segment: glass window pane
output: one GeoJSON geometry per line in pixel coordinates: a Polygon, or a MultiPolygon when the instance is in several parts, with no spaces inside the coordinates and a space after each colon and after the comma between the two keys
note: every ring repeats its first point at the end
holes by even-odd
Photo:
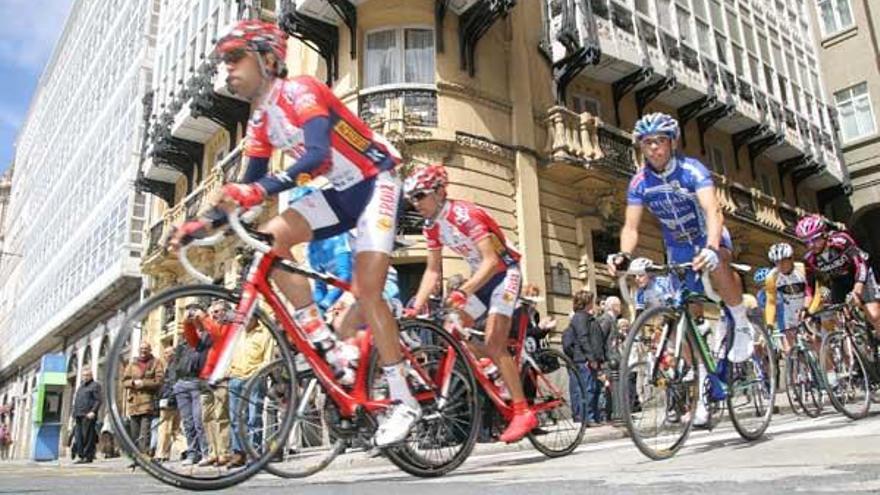
{"type": "Polygon", "coordinates": [[[708,19],[705,3],[705,0],[693,0],[693,7],[695,15],[705,20],[709,20],[708,19]]]}
{"type": "Polygon", "coordinates": [[[837,0],[837,11],[839,18],[840,23],[837,29],[842,29],[848,27],[853,24],[853,20],[849,4],[849,0],[837,0]]]}
{"type": "Polygon", "coordinates": [[[685,10],[678,8],[676,13],[677,17],[677,22],[680,38],[683,41],[689,44],[693,45],[693,34],[690,27],[689,13],[685,10]]]}
{"type": "Polygon", "coordinates": [[[716,33],[715,37],[716,41],[717,57],[719,62],[723,64],[728,64],[727,53],[727,47],[726,38],[716,33]]]}
{"type": "Polygon", "coordinates": [[[434,83],[434,50],[433,31],[424,29],[407,29],[405,32],[405,81],[415,83],[434,83]]]}
{"type": "Polygon", "coordinates": [[[840,118],[841,130],[845,141],[853,138],[859,134],[858,129],[858,125],[856,121],[853,106],[848,100],[847,102],[838,106],[838,110],[840,118]]]}
{"type": "Polygon", "coordinates": [[[724,20],[722,12],[722,8],[718,0],[710,0],[710,5],[712,20],[713,27],[717,30],[725,32],[725,27],[724,20]]]}
{"type": "Polygon", "coordinates": [[[727,11],[726,11],[730,38],[735,41],[740,41],[740,37],[739,22],[736,15],[734,11],[728,9],[727,11]]]}
{"type": "Polygon", "coordinates": [[[837,31],[836,24],[834,17],[833,7],[830,0],[820,2],[819,8],[820,7],[822,23],[824,27],[825,34],[830,34],[837,31]]]}
{"type": "Polygon", "coordinates": [[[753,35],[753,31],[751,25],[744,22],[742,26],[743,30],[743,40],[748,51],[753,54],[757,53],[756,47],[753,35]]]}
{"type": "Polygon", "coordinates": [[[858,97],[858,96],[867,94],[867,87],[866,83],[863,83],[858,85],[851,88],[852,97],[858,97]]]}
{"type": "Polygon", "coordinates": [[[658,0],[658,21],[661,28],[671,31],[672,29],[672,23],[671,16],[672,12],[671,5],[671,0],[658,0]]]}
{"type": "Polygon", "coordinates": [[[710,36],[710,29],[708,25],[702,22],[697,21],[698,36],[699,40],[700,50],[703,54],[710,55],[713,50],[712,42],[710,36]]]}
{"type": "Polygon", "coordinates": [[[648,0],[635,0],[635,5],[636,11],[645,15],[650,15],[650,9],[648,0]]]}
{"type": "Polygon", "coordinates": [[[367,52],[365,62],[366,73],[365,78],[365,87],[401,82],[400,73],[400,57],[397,45],[397,38],[395,30],[390,30],[367,34],[367,52]]]}

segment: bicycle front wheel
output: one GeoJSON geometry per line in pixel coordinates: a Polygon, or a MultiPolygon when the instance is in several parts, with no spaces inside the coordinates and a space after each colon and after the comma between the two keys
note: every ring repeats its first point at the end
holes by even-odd
{"type": "Polygon", "coordinates": [[[835,409],[851,419],[856,420],[866,417],[870,410],[871,404],[870,381],[868,373],[857,345],[853,336],[845,331],[838,330],[827,334],[823,339],[820,352],[820,365],[825,371],[827,385],[829,389],[829,397],[835,409]]]}
{"type": "Polygon", "coordinates": [[[814,374],[809,358],[806,352],[795,348],[789,356],[789,382],[796,400],[798,404],[807,416],[815,418],[821,414],[823,407],[822,387],[818,377],[814,374]]]}
{"type": "MultiPolygon", "coordinates": [[[[269,449],[239,465],[226,467],[210,461],[219,457],[226,459],[229,439],[230,412],[226,404],[229,397],[228,381],[210,387],[204,379],[180,377],[173,386],[173,393],[181,418],[181,431],[173,431],[172,421],[153,421],[150,428],[141,428],[136,437],[124,425],[132,412],[150,410],[150,404],[135,403],[135,397],[141,397],[126,389],[122,379],[131,354],[129,348],[135,335],[157,336],[152,332],[159,332],[160,341],[170,343],[174,333],[162,334],[169,325],[162,323],[164,319],[193,303],[222,302],[231,310],[238,304],[238,295],[222,287],[211,285],[188,285],[166,290],[147,299],[122,324],[111,348],[105,379],[105,400],[108,405],[110,422],[123,449],[142,469],[161,482],[180,488],[191,490],[218,490],[241,483],[260,471],[278,449],[269,449]],[[149,455],[149,440],[153,434],[174,436],[178,433],[187,440],[185,452],[171,446],[168,451],[153,458],[149,455]],[[209,404],[212,412],[202,414],[202,403],[209,404]]],[[[285,338],[263,311],[257,309],[254,315],[256,322],[269,332],[275,352],[280,356],[286,373],[295,377],[292,354],[285,338]]],[[[287,414],[280,420],[276,434],[285,439],[293,423],[293,414],[287,414]]],[[[295,402],[295,389],[284,391],[295,402]]],[[[179,346],[189,345],[182,341],[179,346]]]]}
{"type": "Polygon", "coordinates": [[[623,419],[637,448],[650,459],[659,460],[671,457],[683,446],[690,432],[697,406],[700,381],[698,361],[691,338],[686,334],[680,334],[678,322],[682,315],[678,310],[666,307],[655,307],[645,311],[634,322],[625,342],[620,371],[620,394],[623,419]]]}
{"type": "MultiPolygon", "coordinates": [[[[385,453],[393,463],[407,473],[421,477],[435,477],[444,475],[461,465],[473,450],[480,427],[480,414],[478,388],[471,369],[467,365],[461,344],[443,329],[431,321],[418,319],[414,320],[399,320],[401,341],[411,359],[412,366],[422,368],[438,387],[429,399],[421,401],[422,417],[401,445],[385,448],[385,453]],[[444,378],[444,365],[452,363],[450,376],[444,378]]],[[[369,391],[372,399],[388,398],[390,394],[378,362],[378,354],[374,353],[371,360],[369,391]]],[[[418,389],[412,376],[409,381],[412,389],[418,389]]]]}
{"type": "Polygon", "coordinates": [[[587,410],[586,385],[574,362],[564,354],[557,350],[548,348],[538,350],[527,359],[522,374],[523,387],[531,405],[537,412],[540,425],[528,434],[528,438],[535,448],[548,457],[559,457],[569,454],[581,443],[586,427],[585,415],[580,418],[574,416],[587,410]]]}
{"type": "Polygon", "coordinates": [[[773,412],[776,390],[776,356],[769,335],[764,328],[758,326],[755,338],[755,350],[751,358],[741,363],[733,363],[725,361],[727,367],[726,380],[728,388],[727,402],[730,418],[735,428],[742,438],[752,441],[762,437],[770,423],[773,412]]]}

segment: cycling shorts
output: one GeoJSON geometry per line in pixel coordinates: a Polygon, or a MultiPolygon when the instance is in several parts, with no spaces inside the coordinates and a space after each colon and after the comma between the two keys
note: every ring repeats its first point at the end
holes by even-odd
{"type": "Polygon", "coordinates": [[[401,196],[401,182],[393,172],[386,171],[344,190],[329,189],[317,190],[290,203],[290,208],[301,214],[305,219],[313,231],[313,239],[320,240],[335,236],[357,227],[357,233],[351,246],[354,252],[370,251],[390,254],[393,249],[397,223],[397,214],[401,196]]]}
{"type": "Polygon", "coordinates": [[[522,280],[521,273],[518,266],[512,266],[506,270],[498,273],[474,294],[469,297],[464,309],[467,314],[476,320],[488,312],[489,315],[494,314],[511,317],[518,301],[522,280]]]}

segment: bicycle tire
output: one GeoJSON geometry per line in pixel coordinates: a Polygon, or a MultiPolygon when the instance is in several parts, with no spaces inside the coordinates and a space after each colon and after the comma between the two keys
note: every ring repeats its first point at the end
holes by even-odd
{"type": "MultiPolygon", "coordinates": [[[[764,328],[758,326],[756,340],[755,351],[750,359],[738,364],[727,362],[726,381],[728,388],[727,404],[730,417],[735,429],[744,440],[753,441],[762,437],[768,428],[772,418],[776,392],[776,376],[775,369],[777,360],[769,335],[764,328]],[[737,392],[741,389],[745,390],[738,379],[743,375],[747,376],[746,385],[753,393],[743,408],[737,408],[734,402],[738,396],[737,392]],[[759,420],[751,429],[747,427],[746,421],[751,415],[752,409],[759,420]],[[760,355],[759,350],[763,350],[764,354],[760,355]],[[755,394],[756,390],[761,394],[755,394]]],[[[728,335],[733,339],[733,331],[729,328],[728,335]]]]}
{"type": "MultiPolygon", "coordinates": [[[[701,359],[694,351],[693,337],[688,333],[682,340],[684,355],[689,357],[692,374],[690,380],[684,380],[688,375],[683,373],[674,387],[665,385],[663,381],[653,379],[654,371],[650,369],[653,358],[649,355],[644,363],[639,363],[644,337],[650,329],[646,327],[658,318],[667,328],[667,342],[673,338],[681,313],[673,308],[659,306],[647,309],[634,322],[626,339],[621,359],[619,385],[623,419],[634,443],[641,453],[653,460],[661,460],[670,458],[684,445],[691,431],[699,393],[697,387],[702,385],[696,360],[701,359]],[[649,446],[649,439],[643,435],[634,420],[633,408],[636,398],[639,402],[638,413],[642,413],[655,401],[665,401],[660,407],[652,407],[664,416],[661,428],[666,424],[670,414],[678,415],[678,422],[682,427],[678,433],[672,436],[669,445],[661,448],[649,446]],[[646,382],[658,382],[664,390],[661,394],[640,394],[642,387],[638,387],[639,373],[647,374],[646,382]],[[636,373],[636,386],[633,390],[630,373],[636,373]],[[673,405],[666,404],[671,393],[673,398],[673,405]],[[638,370],[631,363],[637,364],[638,370]]],[[[648,339],[648,346],[653,344],[652,339],[648,339]]],[[[674,420],[668,424],[677,424],[674,420]]]]}
{"type": "MultiPolygon", "coordinates": [[[[289,479],[305,478],[321,471],[331,464],[338,456],[346,450],[346,440],[338,436],[328,446],[320,445],[305,445],[313,443],[314,431],[323,428],[329,429],[329,422],[325,416],[327,409],[320,404],[327,399],[320,381],[312,377],[303,392],[298,393],[296,412],[293,426],[278,456],[265,465],[264,470],[278,477],[289,479]],[[307,428],[311,430],[311,438],[307,439],[310,435],[305,432],[307,428]],[[303,457],[296,458],[301,452],[303,457]]],[[[267,365],[247,381],[242,395],[246,398],[252,397],[258,387],[265,387],[267,381],[277,374],[277,368],[282,365],[281,359],[267,365]]],[[[238,432],[247,430],[248,410],[248,400],[241,400],[235,419],[239,422],[238,432]]],[[[270,407],[280,411],[284,405],[271,406],[265,403],[263,413],[265,417],[263,421],[265,430],[271,429],[268,419],[272,417],[270,407]]],[[[257,457],[259,453],[252,442],[240,437],[239,441],[244,445],[250,457],[257,457]]]]}
{"type": "Polygon", "coordinates": [[[821,383],[815,375],[808,356],[804,351],[796,349],[789,355],[791,362],[790,377],[794,383],[794,389],[796,400],[804,412],[808,417],[815,418],[821,415],[823,408],[821,393],[821,383]]]}
{"type": "MultiPolygon", "coordinates": [[[[253,459],[239,470],[223,470],[222,475],[201,477],[187,476],[171,470],[163,464],[155,462],[146,455],[139,452],[123,423],[117,387],[123,350],[130,338],[135,326],[139,326],[153,311],[178,298],[201,299],[201,298],[222,299],[234,304],[238,301],[238,295],[227,289],[219,286],[198,284],[180,286],[163,291],[147,299],[122,323],[110,350],[105,378],[104,397],[108,407],[108,414],[119,443],[127,454],[146,472],[159,481],[169,485],[193,491],[218,490],[239,484],[261,471],[274,453],[270,450],[260,457],[253,459]]],[[[254,315],[268,330],[276,342],[282,357],[288,365],[291,375],[295,374],[293,359],[288,346],[280,344],[286,342],[286,337],[282,334],[261,309],[257,308],[254,315]]],[[[281,424],[281,432],[288,431],[293,424],[293,416],[289,414],[281,424]]],[[[293,391],[290,396],[295,397],[293,391]]]]}
{"type": "Polygon", "coordinates": [[[800,415],[804,413],[793,392],[794,382],[791,378],[790,374],[793,368],[789,355],[786,355],[783,361],[777,361],[777,367],[780,368],[779,363],[784,363],[784,372],[781,376],[785,378],[785,390],[787,399],[792,412],[796,415],[800,415]]]}
{"type": "MultiPolygon", "coordinates": [[[[425,413],[403,444],[385,448],[384,452],[391,462],[405,472],[418,477],[429,478],[445,475],[460,466],[471,454],[476,443],[480,427],[479,389],[472,371],[467,364],[461,344],[441,327],[432,321],[421,319],[400,319],[399,324],[402,340],[407,341],[413,354],[424,353],[431,349],[442,349],[434,339],[439,341],[447,351],[451,348],[457,357],[453,372],[453,384],[449,388],[449,393],[462,398],[461,405],[467,409],[463,418],[456,421],[467,425],[467,432],[461,427],[458,437],[448,438],[453,432],[446,430],[439,434],[439,425],[428,423],[425,413]],[[451,458],[438,462],[434,462],[421,452],[433,442],[451,442],[459,443],[459,448],[451,458]],[[426,329],[431,335],[429,339],[423,338],[426,329]],[[433,427],[437,427],[433,434],[431,432],[433,427]],[[426,340],[432,341],[425,345],[426,340]]],[[[370,360],[370,367],[368,389],[372,397],[382,392],[378,354],[375,350],[370,360]]],[[[431,411],[442,416],[444,411],[431,411]]],[[[453,401],[449,400],[445,407],[449,408],[453,401]]]]}
{"type": "MultiPolygon", "coordinates": [[[[570,397],[567,402],[564,397],[568,390],[563,390],[560,406],[551,410],[539,412],[539,425],[526,436],[536,449],[545,455],[552,458],[568,455],[582,442],[584,433],[587,427],[586,418],[582,418],[580,424],[574,421],[570,397]],[[552,437],[559,438],[564,430],[574,434],[557,447],[552,446],[542,440],[552,437]],[[550,434],[551,425],[563,428],[555,433],[550,434]]],[[[580,390],[582,411],[586,411],[586,385],[577,370],[574,362],[563,353],[554,349],[546,348],[537,350],[533,357],[534,361],[540,365],[552,359],[558,359],[564,364],[568,380],[575,379],[580,390]]],[[[524,388],[528,390],[531,386],[535,391],[535,397],[531,402],[536,405],[538,398],[538,394],[542,391],[549,391],[550,395],[546,399],[556,399],[553,382],[554,377],[557,384],[562,383],[558,374],[550,377],[541,370],[535,372],[527,363],[521,374],[524,388]],[[540,372],[540,376],[535,375],[540,372]]],[[[555,373],[562,368],[557,361],[555,373]]]]}
{"type": "Polygon", "coordinates": [[[820,362],[826,371],[825,381],[828,385],[829,391],[829,397],[833,405],[840,413],[853,420],[857,420],[867,417],[870,411],[871,399],[870,379],[860,353],[851,335],[844,331],[839,330],[825,335],[820,348],[820,362]],[[847,407],[848,402],[844,402],[846,390],[851,386],[858,387],[865,391],[865,399],[861,405],[857,402],[853,402],[854,408],[847,407]],[[857,351],[850,354],[855,358],[847,364],[843,349],[847,344],[857,351]],[[830,378],[824,363],[830,363],[836,376],[836,383],[830,378]],[[842,376],[846,378],[842,385],[840,382],[842,376]]]}

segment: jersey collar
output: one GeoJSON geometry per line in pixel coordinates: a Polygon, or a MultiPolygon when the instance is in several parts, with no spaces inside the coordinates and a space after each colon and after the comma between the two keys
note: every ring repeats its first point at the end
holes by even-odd
{"type": "Polygon", "coordinates": [[[674,153],[667,164],[666,168],[663,172],[659,172],[645,159],[645,169],[654,175],[662,179],[666,180],[676,171],[680,157],[678,153],[674,153]]]}

